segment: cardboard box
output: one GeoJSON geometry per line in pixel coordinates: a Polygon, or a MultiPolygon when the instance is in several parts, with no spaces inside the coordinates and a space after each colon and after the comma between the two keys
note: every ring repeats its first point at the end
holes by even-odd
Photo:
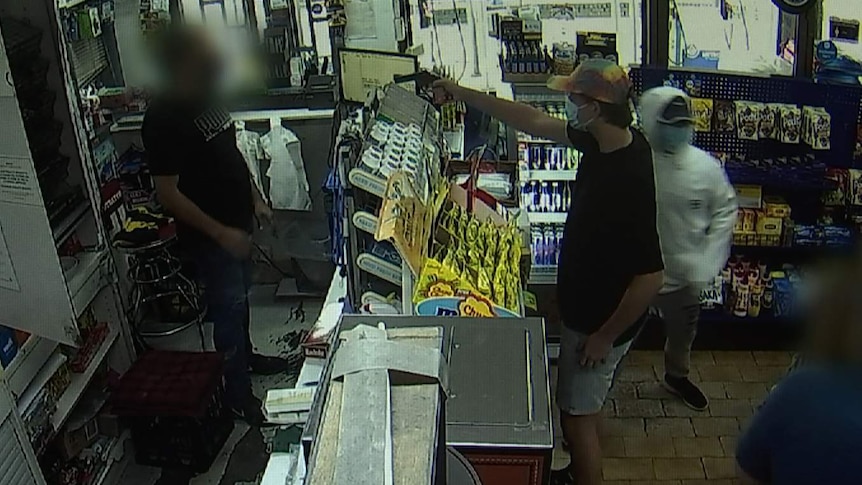
{"type": "Polygon", "coordinates": [[[789,218],[791,214],[791,209],[788,203],[783,198],[771,196],[766,196],[763,201],[764,215],[770,217],[783,219],[784,218],[789,218]]]}
{"type": "Polygon", "coordinates": [[[762,187],[755,185],[734,185],[737,195],[738,204],[740,208],[755,209],[761,209],[763,200],[762,187]]]}
{"type": "Polygon", "coordinates": [[[58,441],[64,459],[69,460],[75,457],[95,440],[99,433],[98,421],[97,417],[93,417],[82,426],[76,429],[65,428],[62,432],[58,441]]]}
{"type": "Polygon", "coordinates": [[[760,215],[757,219],[756,228],[757,235],[768,236],[781,236],[782,232],[782,224],[783,220],[781,218],[764,215],[760,215]]]}

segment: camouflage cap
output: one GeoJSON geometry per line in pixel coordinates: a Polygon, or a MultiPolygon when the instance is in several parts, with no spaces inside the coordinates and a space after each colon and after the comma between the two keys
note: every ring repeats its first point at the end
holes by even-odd
{"type": "Polygon", "coordinates": [[[581,62],[570,76],[552,76],[546,85],[553,90],[582,95],[608,104],[625,104],[629,102],[632,88],[632,84],[626,73],[620,66],[613,62],[601,59],[591,59],[581,62]]]}

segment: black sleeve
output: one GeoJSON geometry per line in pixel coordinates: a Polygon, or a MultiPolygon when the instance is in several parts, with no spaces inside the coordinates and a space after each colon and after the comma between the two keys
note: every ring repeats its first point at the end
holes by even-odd
{"type": "Polygon", "coordinates": [[[657,209],[654,178],[648,177],[633,177],[627,179],[622,188],[626,191],[624,206],[628,208],[628,217],[629,235],[627,239],[626,258],[627,269],[634,275],[645,275],[664,270],[663,260],[657,228],[657,209]]]}
{"type": "Polygon", "coordinates": [[[142,128],[142,139],[147,155],[147,163],[151,175],[158,176],[170,176],[179,175],[187,157],[186,148],[188,140],[184,140],[176,125],[171,118],[156,110],[151,109],[146,113],[142,128]]]}
{"type": "Polygon", "coordinates": [[[567,125],[567,136],[571,144],[574,148],[582,153],[594,152],[599,150],[598,144],[594,137],[588,132],[576,129],[569,122],[567,125]]]}

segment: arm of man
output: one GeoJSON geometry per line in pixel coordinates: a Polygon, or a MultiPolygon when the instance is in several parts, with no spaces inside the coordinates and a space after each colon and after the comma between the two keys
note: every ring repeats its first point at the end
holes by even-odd
{"type": "Polygon", "coordinates": [[[729,258],[733,234],[733,229],[737,219],[738,204],[736,198],[736,193],[723,170],[719,166],[715,166],[715,182],[710,185],[714,188],[709,203],[711,214],[711,219],[707,234],[707,242],[704,254],[705,259],[714,263],[708,268],[709,274],[699,276],[703,282],[709,281],[721,272],[729,258]]]}
{"type": "Polygon", "coordinates": [[[192,227],[216,242],[237,258],[244,259],[248,258],[251,250],[251,242],[250,235],[239,229],[226,226],[216,220],[207,214],[178,189],[179,175],[157,175],[153,177],[159,203],[173,215],[178,220],[192,227]]]}
{"type": "Polygon", "coordinates": [[[437,92],[444,91],[457,101],[461,101],[474,108],[479,110],[517,130],[538,137],[552,140],[561,143],[572,143],[567,132],[567,122],[550,116],[539,110],[528,105],[498,98],[478,91],[463,87],[448,79],[436,81],[434,87],[437,92]]]}

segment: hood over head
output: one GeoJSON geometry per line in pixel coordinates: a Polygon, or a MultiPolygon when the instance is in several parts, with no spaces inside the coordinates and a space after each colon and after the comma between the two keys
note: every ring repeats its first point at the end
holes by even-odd
{"type": "Polygon", "coordinates": [[[671,125],[682,122],[692,122],[691,98],[683,91],[673,87],[664,86],[647,90],[640,98],[640,115],[643,128],[645,133],[652,143],[659,138],[659,132],[662,125],[671,125]]]}

